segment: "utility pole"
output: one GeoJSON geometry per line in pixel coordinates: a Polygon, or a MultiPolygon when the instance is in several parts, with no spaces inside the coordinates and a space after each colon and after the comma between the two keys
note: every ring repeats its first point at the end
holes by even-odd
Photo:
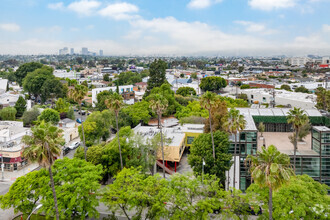
{"type": "Polygon", "coordinates": [[[272,91],[273,95],[272,93],[273,97],[272,106],[274,109],[276,104],[275,101],[275,85],[274,83],[273,93],[272,91]]]}
{"type": "Polygon", "coordinates": [[[1,179],[3,183],[4,181],[4,163],[3,156],[4,158],[3,149],[3,144],[6,143],[6,139],[4,136],[4,141],[5,142],[1,143],[1,164],[2,178],[1,179]]]}

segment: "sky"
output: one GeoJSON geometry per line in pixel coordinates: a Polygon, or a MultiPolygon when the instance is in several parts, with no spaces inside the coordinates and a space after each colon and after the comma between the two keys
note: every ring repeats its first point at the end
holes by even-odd
{"type": "Polygon", "coordinates": [[[330,55],[330,0],[133,0],[8,0],[0,0],[0,54],[57,54],[59,49],[65,47],[74,48],[76,52],[80,52],[82,47],[87,47],[90,51],[97,52],[102,49],[105,55],[172,55],[176,56],[187,55],[198,56],[202,55],[219,56],[269,56],[273,55],[304,56],[308,54],[323,55],[330,55]]]}

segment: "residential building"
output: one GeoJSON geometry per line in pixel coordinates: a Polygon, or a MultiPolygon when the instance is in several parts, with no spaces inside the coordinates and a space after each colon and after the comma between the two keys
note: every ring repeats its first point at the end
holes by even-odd
{"type": "MultiPolygon", "coordinates": [[[[4,169],[8,171],[14,171],[22,169],[28,163],[27,159],[22,156],[24,146],[21,142],[23,136],[30,134],[30,128],[23,128],[23,122],[11,121],[0,121],[0,147],[1,157],[3,157],[4,169]]],[[[1,159],[0,162],[1,165],[1,159]]]]}
{"type": "Polygon", "coordinates": [[[305,109],[311,109],[315,107],[316,101],[316,95],[313,94],[301,93],[292,92],[284,90],[264,89],[243,89],[245,90],[240,90],[240,92],[246,94],[248,99],[248,102],[253,104],[271,104],[274,100],[274,96],[275,98],[275,105],[289,106],[293,107],[297,107],[305,109]]]}
{"type": "MultiPolygon", "coordinates": [[[[92,92],[92,104],[94,108],[95,106],[95,105],[97,102],[97,94],[104,91],[111,91],[115,92],[117,91],[117,87],[115,86],[112,87],[98,88],[93,89],[92,92]]],[[[130,95],[133,91],[134,94],[133,87],[133,85],[123,85],[125,86],[120,86],[118,87],[119,91],[119,94],[129,93],[130,95]]],[[[132,97],[131,95],[127,96],[125,94],[125,97],[123,97],[128,99],[124,99],[124,102],[127,104],[134,104],[134,96],[132,97]]]]}
{"type": "MultiPolygon", "coordinates": [[[[164,121],[162,130],[164,137],[170,141],[164,144],[164,155],[165,165],[168,169],[176,171],[176,169],[180,162],[183,154],[186,147],[190,147],[193,141],[198,135],[202,134],[204,129],[204,125],[194,124],[190,124],[171,126],[174,124],[171,122],[167,123],[164,121]]],[[[143,126],[139,125],[134,128],[135,133],[142,136],[144,142],[146,143],[152,140],[152,138],[160,132],[158,126],[143,126]]],[[[157,152],[157,160],[162,161],[162,157],[161,148],[157,152]]],[[[162,163],[158,163],[159,166],[162,166],[162,163]]]]}

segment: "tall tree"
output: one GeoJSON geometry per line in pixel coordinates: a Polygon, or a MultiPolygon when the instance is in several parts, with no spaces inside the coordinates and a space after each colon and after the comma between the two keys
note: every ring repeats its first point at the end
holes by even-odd
{"type": "Polygon", "coordinates": [[[234,109],[236,108],[231,108],[228,115],[228,122],[226,123],[228,131],[232,134],[234,134],[235,138],[234,157],[234,172],[233,183],[235,189],[236,173],[236,154],[238,154],[237,143],[237,134],[238,134],[245,128],[246,122],[243,115],[240,114],[239,110],[234,109]]]}
{"type": "MultiPolygon", "coordinates": [[[[152,94],[150,97],[150,108],[157,114],[158,118],[158,128],[160,129],[161,139],[161,145],[162,155],[163,167],[165,167],[164,154],[164,149],[162,129],[161,120],[162,115],[166,109],[168,105],[168,102],[166,98],[160,94],[152,94]]],[[[163,169],[163,176],[165,179],[165,169],[163,169]]]]}
{"type": "Polygon", "coordinates": [[[166,79],[165,75],[166,73],[167,63],[164,61],[160,59],[156,60],[150,64],[149,72],[150,72],[146,94],[146,96],[149,95],[150,92],[153,88],[158,87],[167,82],[166,79]]]}
{"type": "Polygon", "coordinates": [[[62,138],[62,134],[63,130],[61,130],[54,126],[50,123],[46,123],[43,121],[39,125],[32,128],[32,136],[25,135],[22,140],[25,145],[28,145],[24,149],[23,154],[27,159],[34,162],[38,162],[42,166],[48,168],[54,201],[55,208],[56,212],[56,219],[59,220],[59,215],[58,206],[52,170],[52,166],[57,157],[59,157],[61,152],[61,147],[64,143],[64,139],[62,138]]]}
{"type": "Polygon", "coordinates": [[[214,134],[214,138],[216,159],[214,161],[213,155],[213,151],[212,146],[211,137],[210,133],[205,133],[200,135],[194,139],[192,146],[190,149],[190,153],[188,156],[188,163],[192,168],[196,177],[197,175],[201,176],[203,173],[203,160],[205,161],[204,168],[204,174],[215,175],[219,178],[222,183],[224,183],[226,178],[225,172],[229,170],[231,166],[232,155],[228,152],[230,143],[229,144],[228,133],[221,131],[215,131],[214,134]]]}
{"type": "Polygon", "coordinates": [[[227,84],[226,80],[220,77],[216,76],[208,76],[210,77],[206,77],[201,80],[200,87],[203,91],[211,91],[215,92],[218,91],[227,86],[227,84]]]}
{"type": "Polygon", "coordinates": [[[209,120],[210,130],[212,141],[213,155],[214,161],[215,159],[215,149],[213,133],[212,124],[211,113],[211,109],[217,102],[217,97],[215,93],[207,91],[206,94],[205,92],[201,98],[200,103],[202,107],[208,110],[209,114],[209,120]]]}
{"type": "Polygon", "coordinates": [[[22,65],[17,69],[15,73],[15,77],[18,83],[22,86],[23,80],[29,72],[32,72],[37,69],[42,67],[43,65],[41,63],[33,62],[29,62],[31,63],[26,63],[22,65]]]}
{"type": "Polygon", "coordinates": [[[315,95],[316,93],[317,97],[317,103],[316,107],[323,110],[330,111],[330,90],[327,90],[322,87],[317,88],[315,95]]]}
{"type": "MultiPolygon", "coordinates": [[[[88,88],[82,85],[75,85],[74,89],[70,89],[68,93],[68,96],[76,102],[78,103],[80,114],[81,112],[81,104],[88,91],[88,88]]],[[[83,140],[83,144],[85,155],[85,159],[87,162],[86,156],[86,152],[87,150],[85,142],[83,122],[81,124],[83,140]]]]}
{"type": "Polygon", "coordinates": [[[22,117],[24,112],[25,112],[26,108],[26,103],[27,105],[26,101],[23,96],[19,96],[19,98],[15,104],[15,106],[14,106],[17,112],[16,113],[16,117],[22,117]]]}
{"type": "Polygon", "coordinates": [[[306,114],[303,112],[305,111],[300,108],[293,107],[295,108],[293,109],[291,109],[288,114],[287,117],[287,122],[293,126],[294,134],[294,171],[296,171],[296,154],[298,141],[299,133],[300,129],[306,124],[307,124],[309,120],[307,114],[306,114]]]}
{"type": "Polygon", "coordinates": [[[116,93],[114,93],[110,95],[109,100],[108,98],[105,102],[108,108],[115,113],[116,121],[117,136],[119,152],[120,156],[120,161],[121,169],[123,169],[123,164],[121,148],[120,144],[119,133],[118,118],[120,109],[122,108],[124,104],[123,102],[123,98],[120,94],[116,93]]]}
{"type": "Polygon", "coordinates": [[[267,187],[269,190],[269,206],[268,204],[269,212],[269,219],[271,220],[273,219],[272,210],[273,210],[272,205],[273,201],[272,198],[273,194],[273,190],[276,190],[280,188],[282,184],[286,183],[294,173],[291,168],[290,162],[290,158],[285,154],[280,153],[275,146],[271,145],[268,148],[262,147],[262,150],[258,152],[257,157],[252,155],[248,155],[246,162],[249,163],[251,175],[255,183],[256,183],[262,187],[267,187]]]}

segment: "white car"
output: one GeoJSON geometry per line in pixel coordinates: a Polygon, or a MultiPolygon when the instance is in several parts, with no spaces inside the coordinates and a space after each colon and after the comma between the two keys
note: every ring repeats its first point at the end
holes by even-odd
{"type": "Polygon", "coordinates": [[[71,149],[72,150],[77,148],[80,144],[79,142],[73,142],[72,144],[68,146],[70,150],[71,149]]]}

